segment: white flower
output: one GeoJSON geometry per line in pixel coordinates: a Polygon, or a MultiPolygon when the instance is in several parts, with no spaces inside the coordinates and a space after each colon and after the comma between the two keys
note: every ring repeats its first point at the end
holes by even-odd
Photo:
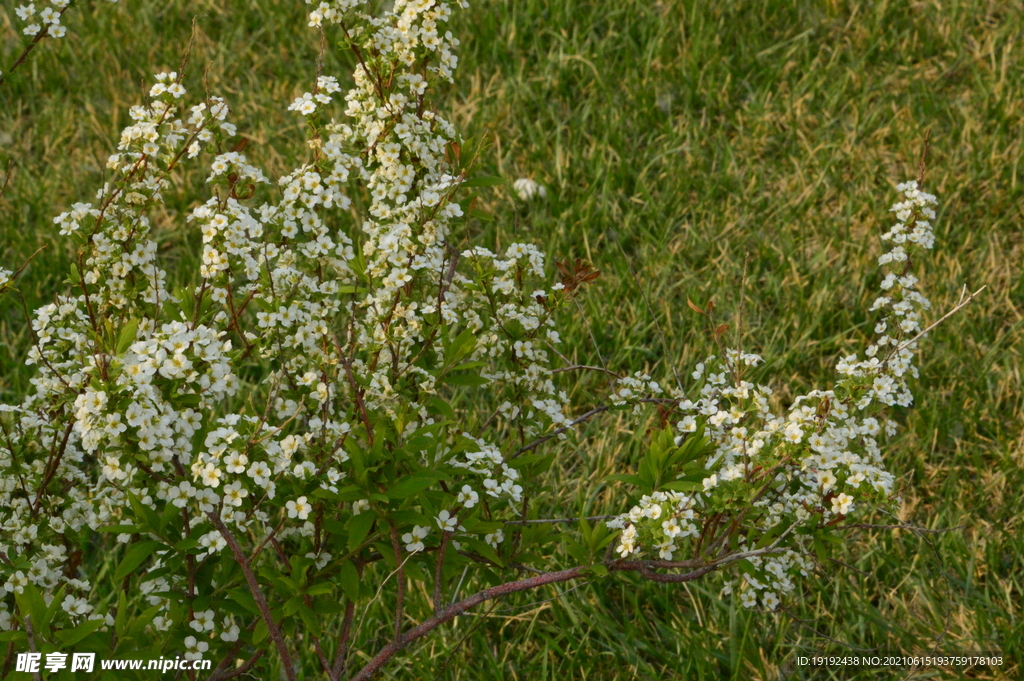
{"type": "Polygon", "coordinates": [[[485,535],[484,539],[486,543],[496,549],[497,549],[499,544],[503,542],[505,538],[502,529],[497,529],[495,532],[485,535]]]}
{"type": "Polygon", "coordinates": [[[457,526],[457,518],[453,516],[446,510],[442,510],[436,518],[436,521],[438,525],[443,532],[453,532],[457,526]]]}
{"type": "Polygon", "coordinates": [[[306,93],[295,99],[288,109],[300,112],[303,116],[308,116],[316,111],[316,104],[311,93],[306,93]]]}
{"type": "Polygon", "coordinates": [[[850,495],[845,493],[841,493],[832,498],[832,513],[846,515],[849,513],[854,502],[854,498],[850,495]]]}
{"type": "Polygon", "coordinates": [[[235,481],[225,486],[223,492],[223,498],[225,506],[230,506],[237,507],[242,505],[244,498],[248,496],[248,490],[245,489],[240,481],[235,481]]]}
{"type": "Polygon", "coordinates": [[[416,552],[424,550],[425,546],[422,540],[428,536],[429,532],[429,528],[416,525],[410,533],[405,533],[402,537],[402,541],[406,543],[406,550],[410,552],[416,552]]]}
{"type": "Polygon", "coordinates": [[[214,627],[214,611],[209,609],[204,611],[194,613],[194,619],[189,623],[191,628],[198,632],[211,631],[214,627]]]}
{"type": "Polygon", "coordinates": [[[530,178],[519,178],[513,182],[513,188],[516,192],[519,198],[524,201],[528,201],[536,197],[542,198],[546,198],[546,188],[530,178]]]}
{"type": "Polygon", "coordinates": [[[288,518],[297,518],[300,520],[306,520],[312,510],[312,506],[308,504],[306,496],[301,496],[295,500],[291,500],[286,503],[288,518]]]}
{"type": "Polygon", "coordinates": [[[477,504],[479,499],[478,493],[473,490],[469,484],[463,486],[457,498],[457,503],[464,505],[465,508],[471,508],[477,504]]]}
{"type": "Polygon", "coordinates": [[[199,641],[193,636],[187,636],[184,641],[186,651],[183,657],[190,660],[201,660],[203,655],[209,648],[209,644],[204,641],[199,641]]]}

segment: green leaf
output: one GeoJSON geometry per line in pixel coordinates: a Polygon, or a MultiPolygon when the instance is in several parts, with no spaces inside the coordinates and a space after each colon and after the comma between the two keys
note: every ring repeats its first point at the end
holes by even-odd
{"type": "Polygon", "coordinates": [[[660,485],[659,489],[666,491],[675,491],[680,492],[695,491],[699,491],[703,490],[703,484],[696,482],[684,480],[678,480],[660,485]]]}
{"type": "Polygon", "coordinates": [[[73,646],[106,624],[103,619],[97,619],[95,620],[88,620],[73,628],[56,632],[55,635],[65,647],[73,646]]]}
{"type": "Polygon", "coordinates": [[[136,319],[130,319],[120,332],[116,346],[116,354],[120,356],[124,354],[130,345],[134,342],[137,332],[139,321],[136,319]]]}
{"type": "Polygon", "coordinates": [[[344,561],[341,566],[339,578],[346,597],[353,602],[357,601],[359,597],[360,583],[358,572],[354,564],[350,561],[344,561]]]}
{"type": "Polygon", "coordinates": [[[366,537],[369,533],[376,518],[375,514],[370,511],[364,511],[358,515],[353,516],[349,524],[349,533],[348,548],[350,551],[355,550],[361,545],[366,537]]]}
{"type": "Polygon", "coordinates": [[[462,543],[467,544],[472,547],[475,552],[491,561],[499,566],[504,567],[503,562],[494,549],[482,539],[470,538],[461,539],[462,543]]]}
{"type": "Polygon", "coordinates": [[[137,520],[144,522],[145,528],[155,532],[159,530],[160,522],[159,518],[153,509],[141,503],[135,495],[129,492],[127,496],[137,520]]]}
{"type": "Polygon", "coordinates": [[[311,596],[318,596],[332,592],[335,585],[328,581],[324,581],[311,585],[306,591],[307,594],[311,596]]]}
{"type": "Polygon", "coordinates": [[[620,481],[639,486],[643,484],[642,480],[639,476],[631,474],[614,474],[606,477],[603,481],[607,482],[620,481]]]}
{"type": "Polygon", "coordinates": [[[27,640],[27,635],[25,631],[21,630],[14,630],[10,631],[0,632],[0,642],[7,643],[14,641],[20,641],[27,640]]]}
{"type": "Polygon", "coordinates": [[[103,533],[134,534],[140,532],[141,528],[135,525],[123,524],[118,525],[111,525],[98,528],[97,531],[103,533]]]}
{"type": "Polygon", "coordinates": [[[191,535],[174,544],[174,549],[177,551],[184,552],[197,547],[199,544],[199,536],[191,535]]]}
{"type": "Polygon", "coordinates": [[[128,550],[118,566],[113,578],[114,582],[119,582],[129,575],[137,568],[153,553],[163,545],[159,542],[153,541],[144,541],[133,545],[128,550]]]}
{"type": "Polygon", "coordinates": [[[422,471],[405,477],[400,480],[388,490],[387,495],[390,499],[398,500],[407,498],[425,490],[442,478],[437,473],[430,471],[422,471]]]}
{"type": "Polygon", "coordinates": [[[426,402],[433,412],[441,414],[447,419],[452,421],[456,421],[456,414],[448,402],[435,396],[427,399],[426,402]]]}
{"type": "Polygon", "coordinates": [[[253,633],[252,643],[255,645],[260,643],[268,636],[269,632],[268,628],[264,619],[261,618],[255,626],[253,633]]]}
{"type": "Polygon", "coordinates": [[[30,583],[25,585],[21,594],[15,593],[15,599],[18,608],[23,615],[27,614],[37,626],[37,632],[45,620],[46,606],[38,589],[34,584],[30,583]]]}
{"type": "Polygon", "coordinates": [[[61,610],[64,594],[66,590],[66,584],[62,584],[58,590],[52,595],[52,599],[44,615],[43,625],[48,627],[53,620],[57,612],[61,610]]]}
{"type": "Polygon", "coordinates": [[[240,605],[248,611],[254,614],[259,614],[259,610],[252,595],[247,589],[239,588],[234,588],[227,592],[228,597],[240,605]]]}
{"type": "Polygon", "coordinates": [[[118,638],[123,638],[123,636],[127,622],[128,607],[127,600],[127,593],[124,591],[119,591],[118,598],[117,613],[115,619],[115,631],[118,638]]]}
{"type": "Polygon", "coordinates": [[[322,627],[317,617],[315,612],[303,603],[299,607],[297,613],[312,636],[320,636],[322,633],[322,627]]]}
{"type": "Polygon", "coordinates": [[[470,356],[474,350],[476,345],[476,337],[474,333],[467,329],[460,333],[451,343],[445,351],[445,365],[455,365],[463,359],[470,356]]]}

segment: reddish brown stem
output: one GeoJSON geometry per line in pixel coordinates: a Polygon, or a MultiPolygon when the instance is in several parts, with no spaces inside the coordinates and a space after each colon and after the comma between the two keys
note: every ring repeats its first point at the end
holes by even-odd
{"type": "Polygon", "coordinates": [[[281,631],[273,619],[269,605],[244,553],[234,536],[215,512],[208,512],[207,515],[211,522],[224,538],[228,544],[245,577],[247,584],[281,658],[282,665],[289,681],[296,681],[296,673],[289,654],[281,631]]]}

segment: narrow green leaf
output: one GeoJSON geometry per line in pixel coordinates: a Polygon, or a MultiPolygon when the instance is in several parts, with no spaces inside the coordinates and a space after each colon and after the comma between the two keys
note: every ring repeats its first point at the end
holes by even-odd
{"type": "Polygon", "coordinates": [[[118,566],[113,578],[114,582],[119,582],[134,571],[138,567],[154,552],[163,545],[155,541],[144,541],[133,545],[128,550],[118,566]]]}
{"type": "Polygon", "coordinates": [[[124,354],[128,348],[134,341],[136,337],[139,321],[136,319],[130,319],[126,325],[122,329],[119,335],[116,347],[116,354],[120,356],[124,354]]]}
{"type": "Polygon", "coordinates": [[[55,635],[61,641],[64,646],[73,646],[106,624],[103,619],[97,619],[95,620],[88,620],[73,628],[56,632],[55,635]]]}
{"type": "Polygon", "coordinates": [[[348,549],[351,551],[359,547],[369,533],[376,517],[375,514],[369,511],[364,511],[358,515],[353,516],[349,524],[349,532],[348,549]]]}
{"type": "Polygon", "coordinates": [[[358,602],[360,581],[356,567],[351,561],[344,561],[341,566],[339,578],[346,597],[353,602],[358,602]]]}
{"type": "Polygon", "coordinates": [[[438,481],[439,477],[435,472],[422,471],[405,477],[400,480],[388,490],[387,495],[390,499],[398,500],[407,498],[425,490],[438,481]]]}
{"type": "Polygon", "coordinates": [[[465,386],[480,386],[489,384],[491,380],[474,373],[462,373],[458,374],[449,374],[443,377],[442,381],[447,384],[465,386]]]}

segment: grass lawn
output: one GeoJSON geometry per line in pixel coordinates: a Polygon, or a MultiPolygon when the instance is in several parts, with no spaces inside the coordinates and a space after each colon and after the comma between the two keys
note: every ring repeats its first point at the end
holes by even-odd
{"type": "MultiPolygon", "coordinates": [[[[907,676],[885,667],[800,668],[796,656],[887,651],[998,651],[1010,655],[1003,667],[912,678],[1016,679],[1024,672],[1024,490],[1024,409],[1021,344],[1024,323],[1024,177],[1018,178],[1024,134],[1024,14],[1015,2],[789,1],[479,0],[453,16],[452,32],[462,41],[456,83],[438,104],[478,152],[479,174],[532,178],[547,187],[547,198],[523,204],[507,186],[484,190],[478,206],[494,219],[470,221],[458,243],[494,247],[525,239],[542,245],[551,260],[582,257],[602,272],[562,332],[575,361],[670,377],[675,366],[686,384],[693,364],[714,351],[707,330],[685,302],[713,300],[743,347],[768,359],[758,378],[771,383],[779,402],[830,381],[835,359],[863,347],[875,324],[869,311],[881,278],[875,265],[897,182],[914,178],[925,134],[931,135],[924,189],[938,195],[937,245],[922,284],[936,318],[955,304],[964,285],[985,293],[924,340],[915,405],[886,461],[904,482],[902,520],[949,533],[860,530],[782,614],[748,612],[712,578],[686,585],[659,585],[622,575],[579,586],[522,594],[466,617],[396,658],[382,679],[887,679],[907,676]]],[[[306,4],[277,0],[127,0],[76,5],[66,14],[67,38],[45,41],[0,88],[0,182],[10,180],[0,204],[0,264],[12,270],[41,248],[18,283],[29,310],[63,289],[71,257],[51,218],[95,193],[131,106],[143,100],[151,74],[176,67],[195,27],[186,88],[226,96],[250,158],[271,177],[295,165],[303,121],[285,108],[316,75],[317,35],[305,25],[306,4]]],[[[628,470],[646,433],[607,420],[593,423],[562,451],[551,482],[562,506],[599,514],[628,509],[619,487],[602,486],[603,476],[628,470]]],[[[164,264],[174,279],[194,270],[202,245],[183,217],[201,199],[205,168],[187,164],[154,222],[164,264]]],[[[31,340],[20,299],[0,298],[0,402],[16,401],[33,374],[22,364],[31,340]]],[[[0,2],[0,69],[6,70],[24,45],[12,0],[0,2]]],[[[327,55],[324,72],[344,76],[351,67],[345,55],[327,55]]]]}

